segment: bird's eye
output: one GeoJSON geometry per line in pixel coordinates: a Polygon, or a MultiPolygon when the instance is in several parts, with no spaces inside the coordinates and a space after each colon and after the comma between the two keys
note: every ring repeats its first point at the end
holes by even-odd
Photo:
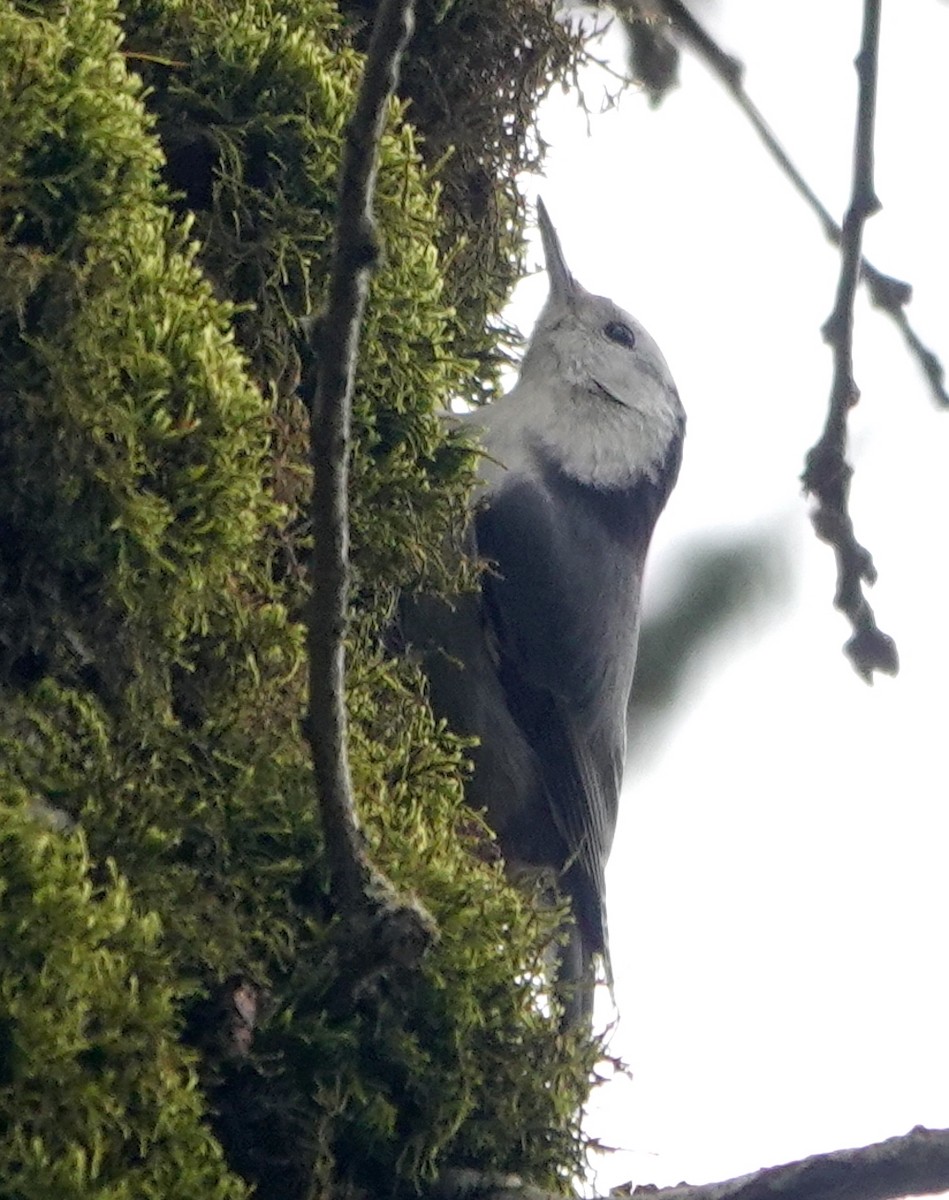
{"type": "Polygon", "coordinates": [[[608,339],[618,344],[630,349],[634,348],[636,343],[635,333],[625,324],[620,322],[611,321],[604,327],[603,332],[608,339]]]}

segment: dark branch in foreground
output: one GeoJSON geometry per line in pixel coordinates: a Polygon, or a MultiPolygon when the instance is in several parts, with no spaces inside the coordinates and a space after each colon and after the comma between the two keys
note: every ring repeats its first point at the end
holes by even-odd
{"type": "Polygon", "coordinates": [[[317,371],[316,393],[311,398],[312,519],[315,543],[311,559],[312,598],[308,617],[309,699],[306,732],[311,747],[316,789],[321,809],[334,898],[342,916],[363,926],[354,938],[350,927],[346,936],[358,945],[360,957],[371,947],[370,972],[390,962],[415,963],[435,935],[432,920],[417,904],[398,899],[391,884],[370,863],[356,817],[347,751],[344,644],[349,599],[348,526],[348,479],[352,390],[369,275],[380,257],[372,209],[379,145],[402,54],[412,32],[413,0],[384,0],[377,12],[355,110],[347,128],[343,154],[334,251],[326,312],[313,331],[317,371]]]}
{"type": "Polygon", "coordinates": [[[860,248],[865,221],[881,207],[875,193],[873,147],[881,0],[865,0],[861,47],[856,62],[859,84],[851,201],[843,223],[841,262],[835,306],[822,331],[833,353],[834,371],[827,418],[821,437],[808,454],[803,480],[806,489],[818,502],[812,518],[817,535],[833,547],[837,564],[837,589],[834,603],[850,620],[854,632],[845,649],[858,673],[870,683],[876,670],[895,675],[899,661],[894,641],[879,629],[864,591],[864,584],[873,585],[877,576],[870,554],[856,539],[849,511],[849,494],[852,470],[846,458],[848,412],[857,402],[860,394],[853,375],[852,341],[855,297],[861,261],[860,248]]]}
{"type": "MultiPolygon", "coordinates": [[[[694,1186],[683,1184],[661,1189],[651,1185],[616,1189],[610,1196],[631,1195],[648,1200],[893,1200],[912,1195],[927,1195],[949,1190],[949,1130],[928,1130],[919,1126],[906,1135],[861,1148],[826,1153],[718,1183],[694,1186]]],[[[430,1193],[431,1200],[563,1200],[560,1196],[522,1183],[515,1177],[491,1176],[468,1170],[449,1173],[430,1193]]]]}
{"type": "MultiPolygon", "coordinates": [[[[725,87],[748,119],[771,156],[799,194],[817,216],[828,240],[837,247],[842,246],[843,230],[794,164],[770,127],[743,87],[743,66],[739,60],[723,51],[681,0],[664,0],[664,9],[674,28],[725,87]]],[[[915,358],[927,380],[937,405],[949,407],[949,394],[945,386],[945,370],[938,357],[919,338],[906,315],[905,307],[912,298],[912,287],[905,282],[885,274],[866,259],[860,257],[860,278],[866,284],[873,304],[888,314],[898,327],[911,354],[915,358]]]]}
{"type": "Polygon", "coordinates": [[[858,280],[866,282],[873,301],[895,320],[928,379],[938,402],[949,406],[949,397],[943,387],[943,367],[912,330],[904,310],[911,297],[910,285],[885,275],[860,255],[865,220],[880,207],[873,186],[873,135],[875,119],[880,0],[865,1],[862,45],[857,60],[859,91],[851,203],[841,228],[795,166],[743,88],[741,62],[725,53],[680,0],[664,0],[665,11],[676,29],[728,89],[787,178],[819,218],[827,238],[841,249],[841,265],[834,309],[823,330],[834,356],[834,376],[827,418],[822,435],[807,457],[803,478],[804,488],[818,500],[812,519],[817,535],[833,547],[837,564],[836,606],[849,618],[853,632],[844,649],[860,676],[870,683],[876,670],[895,675],[899,667],[895,642],[878,628],[863,587],[874,583],[877,575],[869,552],[856,540],[849,511],[849,497],[852,469],[845,457],[848,413],[859,397],[852,370],[852,339],[854,299],[858,280]]]}

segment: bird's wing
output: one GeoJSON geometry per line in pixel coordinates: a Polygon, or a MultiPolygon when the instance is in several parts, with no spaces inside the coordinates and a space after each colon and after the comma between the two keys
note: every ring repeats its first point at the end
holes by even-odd
{"type": "Polygon", "coordinates": [[[603,873],[614,829],[625,740],[625,712],[635,652],[636,620],[641,564],[611,539],[598,518],[565,495],[558,497],[538,481],[525,476],[495,493],[476,515],[477,550],[490,563],[481,582],[487,635],[497,644],[498,674],[508,708],[540,764],[550,814],[564,842],[566,857],[565,885],[574,897],[577,920],[597,950],[604,950],[603,873]]]}

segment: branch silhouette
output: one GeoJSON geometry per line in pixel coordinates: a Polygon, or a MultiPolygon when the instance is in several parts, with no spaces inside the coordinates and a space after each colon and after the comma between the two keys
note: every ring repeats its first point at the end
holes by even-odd
{"type": "Polygon", "coordinates": [[[836,607],[848,617],[854,632],[844,648],[856,670],[869,683],[875,670],[895,675],[899,667],[894,640],[879,629],[863,588],[877,579],[870,553],[857,541],[849,511],[849,491],[853,471],[846,458],[848,412],[857,402],[860,394],[854,378],[852,344],[855,296],[860,269],[862,232],[867,219],[881,208],[874,186],[874,135],[881,0],[865,0],[861,47],[855,62],[859,81],[851,199],[842,228],[841,263],[834,308],[822,331],[833,353],[833,378],[827,417],[822,434],[808,454],[802,479],[806,490],[818,501],[811,518],[818,536],[833,547],[837,565],[836,607]]]}
{"type": "Polygon", "coordinates": [[[659,0],[659,5],[646,5],[640,0],[609,0],[627,27],[635,63],[642,68],[643,45],[656,43],[651,53],[660,69],[658,76],[645,75],[643,83],[656,103],[676,81],[677,53],[670,32],[687,45],[720,81],[754,129],[773,160],[818,219],[827,239],[842,252],[836,305],[822,332],[834,355],[834,379],[824,431],[807,456],[801,482],[818,503],[811,517],[818,536],[833,547],[837,566],[835,604],[849,619],[853,633],[843,648],[859,675],[871,683],[875,672],[898,673],[898,656],[894,640],[878,628],[863,586],[875,583],[876,574],[870,553],[857,541],[848,507],[852,468],[846,460],[847,412],[859,398],[852,371],[853,299],[858,281],[866,284],[872,303],[889,315],[897,326],[910,353],[920,367],[939,407],[949,407],[943,363],[918,335],[905,312],[913,293],[909,283],[882,272],[861,254],[862,229],[867,217],[880,206],[873,189],[873,147],[879,31],[879,3],[864,4],[863,43],[858,59],[859,93],[851,203],[841,226],[803,176],[745,89],[743,62],[722,49],[683,0],[659,0]]]}
{"type": "MultiPolygon", "coordinates": [[[[911,1195],[927,1195],[949,1190],[949,1130],[933,1130],[917,1127],[907,1134],[859,1148],[820,1154],[718,1183],[699,1185],[680,1184],[665,1188],[627,1185],[613,1190],[607,1200],[629,1195],[646,1200],[892,1200],[911,1195]]],[[[562,1196],[526,1184],[516,1177],[482,1174],[471,1169],[447,1173],[430,1193],[430,1200],[563,1200],[562,1196]]]]}
{"type": "Polygon", "coordinates": [[[347,127],[342,162],[334,248],[326,311],[310,332],[317,364],[315,394],[307,397],[311,413],[312,513],[314,544],[310,565],[311,598],[308,616],[309,704],[306,726],[323,823],[334,900],[347,923],[345,946],[361,972],[377,970],[393,962],[409,966],[418,961],[436,934],[433,920],[416,902],[398,897],[392,885],[370,862],[356,816],[348,757],[345,700],[345,643],[349,597],[349,534],[348,489],[352,392],[369,277],[380,257],[372,207],[379,148],[389,102],[396,86],[401,56],[413,30],[413,0],[384,0],[377,11],[354,113],[347,127]]]}
{"type": "MultiPolygon", "coordinates": [[[[744,67],[739,59],[725,52],[681,0],[663,0],[664,10],[674,28],[686,43],[728,90],[741,112],[746,116],[768,152],[797,192],[816,215],[828,240],[839,249],[842,245],[843,230],[798,169],[745,89],[743,83],[744,67]]],[[[886,313],[897,325],[911,354],[916,360],[928,382],[935,401],[940,406],[949,407],[949,393],[945,386],[945,370],[938,356],[922,342],[906,315],[905,307],[912,298],[912,285],[885,273],[861,255],[860,260],[860,280],[867,286],[872,303],[886,313]]]]}

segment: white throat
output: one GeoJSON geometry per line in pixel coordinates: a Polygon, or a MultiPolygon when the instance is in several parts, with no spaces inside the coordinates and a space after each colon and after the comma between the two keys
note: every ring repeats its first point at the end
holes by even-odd
{"type": "Polygon", "coordinates": [[[489,489],[501,485],[506,477],[534,472],[537,451],[578,482],[609,489],[629,486],[644,477],[655,482],[675,440],[681,436],[681,417],[677,397],[656,380],[646,379],[634,407],[579,385],[557,389],[555,395],[528,379],[522,379],[511,392],[493,404],[469,414],[466,421],[480,428],[487,456],[482,462],[480,472],[489,489]]]}

